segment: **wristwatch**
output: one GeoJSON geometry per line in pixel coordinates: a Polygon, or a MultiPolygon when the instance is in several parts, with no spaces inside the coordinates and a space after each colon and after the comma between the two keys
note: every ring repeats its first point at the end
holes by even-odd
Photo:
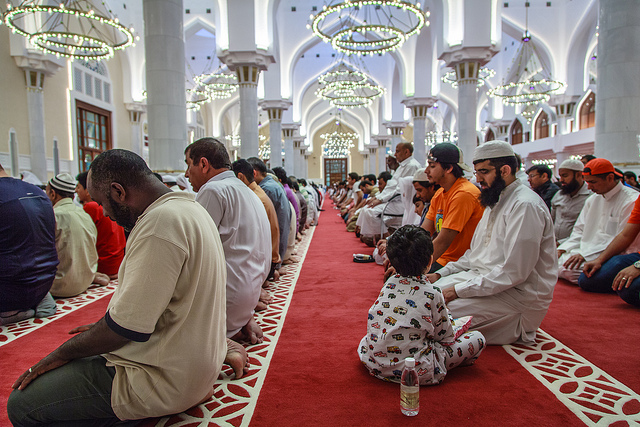
{"type": "Polygon", "coordinates": [[[638,269],[640,270],[640,261],[637,261],[633,263],[633,266],[638,269]]]}

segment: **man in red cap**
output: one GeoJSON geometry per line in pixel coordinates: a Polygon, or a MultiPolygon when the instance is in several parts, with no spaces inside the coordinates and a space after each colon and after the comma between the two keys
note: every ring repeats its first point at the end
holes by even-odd
{"type": "MultiPolygon", "coordinates": [[[[622,175],[616,172],[610,161],[602,158],[595,158],[586,164],[583,171],[584,180],[587,184],[589,189],[595,193],[587,199],[569,238],[558,247],[559,267],[558,275],[577,285],[584,262],[595,260],[605,249],[617,234],[621,232],[628,220],[639,193],[621,183],[622,175]]],[[[627,249],[632,252],[640,249],[635,243],[627,249]]]]}

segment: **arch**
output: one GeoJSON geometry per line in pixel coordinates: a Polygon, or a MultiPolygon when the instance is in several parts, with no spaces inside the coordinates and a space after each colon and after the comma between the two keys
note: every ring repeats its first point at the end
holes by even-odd
{"type": "Polygon", "coordinates": [[[589,89],[581,101],[577,109],[578,125],[579,130],[586,129],[591,127],[595,127],[596,101],[596,93],[590,90],[589,89]]]}
{"type": "Polygon", "coordinates": [[[496,138],[494,131],[490,128],[489,128],[485,136],[484,141],[486,142],[495,140],[496,138]]]}
{"type": "MultiPolygon", "coordinates": [[[[556,63],[549,47],[542,39],[537,37],[532,32],[532,39],[528,43],[532,43],[539,57],[539,59],[549,66],[549,71],[552,76],[555,75],[556,63]]],[[[502,26],[503,32],[517,40],[521,40],[524,29],[514,22],[510,21],[504,14],[502,17],[502,26]]]]}
{"type": "Polygon", "coordinates": [[[524,141],[524,128],[522,124],[518,118],[515,118],[511,125],[509,134],[510,136],[510,141],[511,145],[515,145],[520,144],[524,141]]]}
{"type": "Polygon", "coordinates": [[[570,41],[566,59],[567,67],[567,81],[568,85],[566,93],[571,94],[577,94],[581,93],[585,90],[587,85],[584,84],[584,71],[588,62],[587,57],[593,48],[597,44],[596,27],[598,19],[598,13],[597,2],[590,2],[581,20],[573,32],[569,37],[570,41]]]}
{"type": "Polygon", "coordinates": [[[534,122],[533,140],[546,138],[550,136],[550,118],[548,114],[544,110],[540,110],[534,122]]]}

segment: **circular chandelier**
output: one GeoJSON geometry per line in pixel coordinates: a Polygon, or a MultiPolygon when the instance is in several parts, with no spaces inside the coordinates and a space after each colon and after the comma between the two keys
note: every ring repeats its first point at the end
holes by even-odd
{"type": "MultiPolygon", "coordinates": [[[[494,70],[485,67],[481,67],[478,71],[477,83],[477,87],[482,87],[485,83],[485,81],[491,78],[496,74],[494,70]]],[[[454,89],[458,87],[458,81],[456,71],[453,69],[446,72],[441,79],[443,82],[451,84],[454,89]]]]}
{"type": "MultiPolygon", "coordinates": [[[[232,146],[237,147],[241,145],[241,138],[239,134],[233,133],[235,134],[231,134],[224,136],[225,140],[229,142],[232,146]]],[[[260,144],[261,142],[260,149],[261,147],[266,144],[261,144],[268,139],[265,135],[259,134],[258,137],[260,144]]],[[[266,146],[269,147],[269,143],[267,141],[266,146]]]]}
{"type": "Polygon", "coordinates": [[[202,105],[211,101],[211,96],[208,91],[192,88],[194,89],[187,89],[187,108],[191,110],[198,111],[202,105]]]}
{"type": "Polygon", "coordinates": [[[216,73],[202,74],[194,77],[195,84],[210,94],[211,99],[225,99],[231,97],[238,87],[238,78],[233,74],[217,72],[216,73]]]}
{"type": "Polygon", "coordinates": [[[382,96],[385,89],[370,81],[367,75],[359,71],[352,70],[341,64],[337,69],[321,75],[318,79],[320,86],[315,92],[316,96],[322,99],[330,101],[331,105],[338,108],[353,108],[366,107],[372,104],[374,100],[382,96]]]}
{"type": "Polygon", "coordinates": [[[413,4],[403,0],[347,0],[341,3],[323,6],[323,10],[317,14],[310,16],[311,22],[307,27],[312,29],[315,35],[327,43],[331,43],[334,49],[348,55],[367,55],[380,54],[397,49],[411,36],[418,33],[422,27],[430,25],[428,19],[430,12],[422,12],[420,3],[413,4]],[[330,30],[335,20],[341,24],[338,30],[330,30]],[[401,11],[402,20],[396,15],[401,11]],[[329,22],[331,14],[336,18],[329,22]]]}
{"type": "Polygon", "coordinates": [[[64,0],[57,6],[42,4],[44,0],[26,0],[17,6],[7,5],[7,9],[2,15],[3,22],[12,32],[28,38],[34,47],[57,57],[63,57],[72,59],[95,60],[109,59],[113,56],[115,51],[124,49],[134,44],[133,28],[128,28],[119,23],[118,19],[103,15],[95,11],[93,5],[87,0],[64,0]]]}
{"type": "Polygon", "coordinates": [[[342,158],[347,157],[351,149],[355,146],[353,141],[357,140],[357,135],[354,133],[346,130],[342,125],[340,116],[335,121],[334,125],[330,131],[320,135],[320,138],[324,140],[322,145],[323,155],[328,158],[342,158]]]}

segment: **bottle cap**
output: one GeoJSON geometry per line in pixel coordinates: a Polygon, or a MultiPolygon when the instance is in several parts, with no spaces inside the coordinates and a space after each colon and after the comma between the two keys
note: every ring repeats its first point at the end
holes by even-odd
{"type": "Polygon", "coordinates": [[[411,357],[409,357],[405,359],[405,366],[409,368],[415,367],[415,359],[411,357]]]}

